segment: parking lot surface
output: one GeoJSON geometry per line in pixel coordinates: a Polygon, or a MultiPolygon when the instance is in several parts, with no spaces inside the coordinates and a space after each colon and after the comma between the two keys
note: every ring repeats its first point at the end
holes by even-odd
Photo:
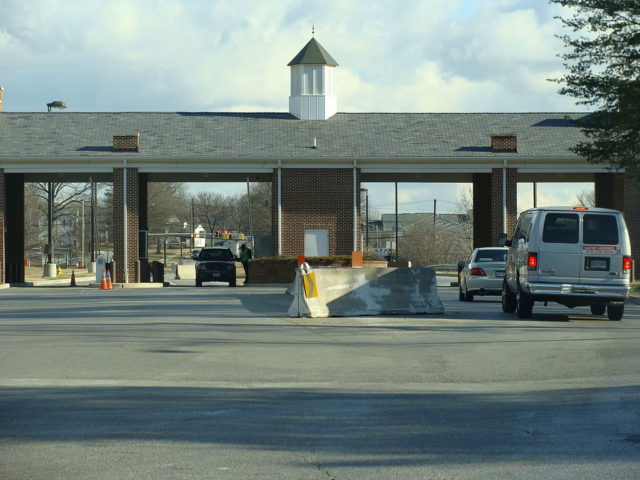
{"type": "Polygon", "coordinates": [[[640,465],[640,307],[630,304],[621,323],[590,315],[587,308],[571,310],[561,306],[536,307],[530,320],[502,313],[498,297],[477,297],[474,302],[459,302],[457,288],[443,286],[439,289],[446,311],[444,315],[426,315],[313,319],[287,318],[290,299],[281,287],[178,286],[151,290],[124,289],[105,291],[83,287],[16,288],[0,290],[0,479],[279,479],[433,479],[481,478],[504,479],[636,479],[640,465]]]}

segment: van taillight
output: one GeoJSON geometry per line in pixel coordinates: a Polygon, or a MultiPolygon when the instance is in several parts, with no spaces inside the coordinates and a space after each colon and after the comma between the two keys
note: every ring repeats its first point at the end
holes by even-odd
{"type": "Polygon", "coordinates": [[[629,256],[624,256],[623,259],[622,265],[623,271],[630,271],[632,268],[632,264],[633,262],[631,257],[629,256]]]}
{"type": "Polygon", "coordinates": [[[479,268],[475,267],[477,268],[472,268],[470,271],[470,275],[473,276],[486,276],[486,272],[481,268],[479,268]]]}
{"type": "Polygon", "coordinates": [[[537,253],[529,253],[527,263],[529,271],[530,270],[536,270],[537,268],[538,260],[537,253]]]}

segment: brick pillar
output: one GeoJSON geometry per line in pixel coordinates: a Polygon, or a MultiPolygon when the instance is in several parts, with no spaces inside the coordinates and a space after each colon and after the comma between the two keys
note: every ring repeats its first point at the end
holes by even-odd
{"type": "Polygon", "coordinates": [[[595,176],[594,188],[595,196],[595,203],[596,207],[609,208],[620,210],[624,210],[624,174],[616,173],[597,173],[595,176]]]}
{"type": "Polygon", "coordinates": [[[4,203],[5,215],[3,220],[4,228],[4,242],[3,246],[4,256],[4,281],[7,283],[19,283],[24,282],[24,245],[25,241],[24,228],[24,174],[15,173],[4,175],[4,203]]]}
{"type": "Polygon", "coordinates": [[[136,262],[139,258],[139,183],[138,168],[127,168],[127,257],[128,275],[125,280],[124,255],[124,207],[123,203],[124,183],[124,168],[114,168],[113,195],[114,210],[113,215],[114,241],[114,257],[116,264],[116,277],[115,282],[122,283],[135,282],[135,268],[136,262]]]}
{"type": "Polygon", "coordinates": [[[496,238],[492,238],[491,204],[492,178],[491,174],[487,173],[473,173],[473,248],[494,246],[496,238]]]}
{"type": "Polygon", "coordinates": [[[5,234],[6,228],[5,224],[6,216],[6,198],[5,187],[6,177],[3,169],[0,169],[0,284],[6,283],[5,272],[5,263],[6,259],[5,246],[5,234]]]}
{"type": "MultiPolygon", "coordinates": [[[[316,229],[329,230],[329,255],[349,255],[354,249],[354,213],[353,209],[354,193],[354,169],[350,168],[321,169],[317,168],[304,169],[300,168],[281,169],[282,186],[281,184],[282,256],[292,256],[304,254],[304,230],[316,229]]],[[[273,176],[272,188],[273,196],[273,226],[274,252],[278,252],[278,174],[276,169],[273,176]]],[[[360,194],[356,195],[357,209],[356,215],[359,215],[360,194]]],[[[360,189],[359,174],[356,170],[356,190],[360,189]]]]}
{"type": "Polygon", "coordinates": [[[512,236],[517,219],[517,168],[506,168],[506,193],[507,219],[506,232],[503,223],[503,168],[493,168],[491,175],[491,245],[495,245],[499,233],[506,233],[510,237],[512,236]]]}
{"type": "Polygon", "coordinates": [[[623,183],[624,187],[624,206],[622,209],[629,232],[632,255],[634,259],[634,266],[635,279],[640,278],[640,184],[629,176],[625,175],[623,183]]]}

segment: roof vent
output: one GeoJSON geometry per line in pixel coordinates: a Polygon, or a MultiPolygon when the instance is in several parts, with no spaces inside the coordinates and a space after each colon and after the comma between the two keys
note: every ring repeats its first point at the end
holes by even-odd
{"type": "Polygon", "coordinates": [[[517,134],[491,134],[491,150],[494,152],[517,152],[517,134]]]}
{"type": "Polygon", "coordinates": [[[49,112],[53,109],[51,108],[62,109],[66,109],[67,107],[67,105],[62,101],[52,101],[54,102],[47,103],[48,110],[49,112]]]}
{"type": "Polygon", "coordinates": [[[139,141],[140,133],[135,134],[123,135],[113,135],[113,150],[121,152],[139,152],[139,141]]]}

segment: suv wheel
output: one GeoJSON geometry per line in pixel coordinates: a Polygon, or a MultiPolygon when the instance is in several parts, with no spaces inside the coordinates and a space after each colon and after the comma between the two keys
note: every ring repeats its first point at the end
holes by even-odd
{"type": "Polygon", "coordinates": [[[611,302],[613,303],[609,303],[607,308],[608,318],[613,321],[619,321],[622,319],[624,311],[624,303],[615,303],[611,302]]]}
{"type": "Polygon", "coordinates": [[[516,295],[513,294],[508,287],[506,280],[502,286],[502,309],[504,313],[512,313],[516,311],[517,302],[516,295]]]}
{"type": "Polygon", "coordinates": [[[533,301],[530,296],[519,288],[518,293],[516,297],[516,311],[519,318],[530,318],[532,313],[533,301]]]}
{"type": "Polygon", "coordinates": [[[605,312],[606,308],[606,304],[602,303],[598,303],[600,304],[592,304],[590,307],[591,313],[594,315],[603,315],[605,312]]]}
{"type": "Polygon", "coordinates": [[[195,283],[196,287],[202,287],[202,280],[201,280],[197,278],[196,277],[196,281],[195,283]]]}

